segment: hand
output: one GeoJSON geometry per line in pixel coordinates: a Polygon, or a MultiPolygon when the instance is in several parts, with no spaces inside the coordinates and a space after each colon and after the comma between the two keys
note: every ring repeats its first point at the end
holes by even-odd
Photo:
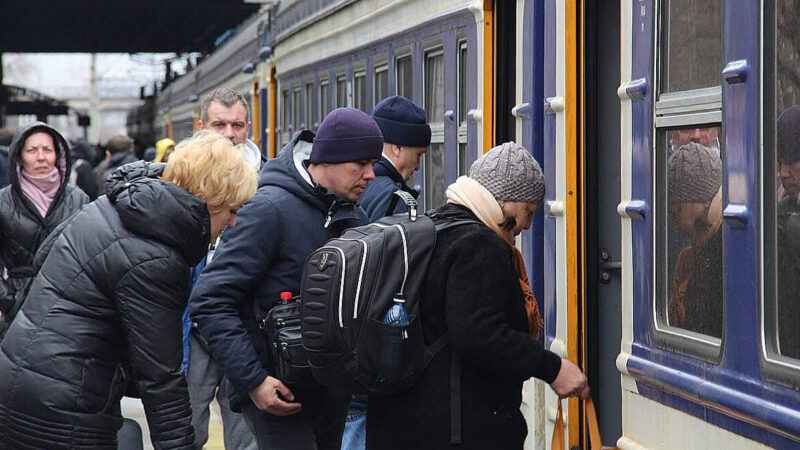
{"type": "Polygon", "coordinates": [[[300,403],[294,402],[294,396],[290,389],[279,380],[268,375],[263,382],[248,394],[258,409],[265,411],[276,416],[286,416],[295,414],[301,411],[302,407],[300,403]]]}
{"type": "Polygon", "coordinates": [[[561,363],[561,367],[556,378],[550,386],[561,398],[573,396],[579,396],[583,399],[589,398],[590,390],[588,385],[586,376],[582,372],[578,366],[566,359],[562,358],[561,363]]]}

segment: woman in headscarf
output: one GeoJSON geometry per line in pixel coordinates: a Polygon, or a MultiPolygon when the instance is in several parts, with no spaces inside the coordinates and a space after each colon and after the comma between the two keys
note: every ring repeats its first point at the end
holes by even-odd
{"type": "Polygon", "coordinates": [[[31,278],[35,274],[32,267],[34,257],[42,242],[57,226],[81,208],[89,199],[79,188],[68,184],[71,164],[69,144],[59,132],[44,123],[37,122],[18,130],[9,148],[9,174],[10,184],[0,191],[0,314],[2,318],[1,329],[8,325],[16,314],[31,278]]]}
{"type": "Polygon", "coordinates": [[[427,346],[447,334],[447,346],[434,357],[421,379],[410,391],[396,396],[370,397],[370,412],[367,419],[367,449],[449,449],[456,430],[450,424],[460,425],[460,449],[522,449],[527,430],[520,410],[522,383],[532,377],[544,380],[561,396],[577,395],[588,396],[587,380],[578,367],[544,348],[537,338],[541,330],[541,320],[521,255],[514,245],[515,236],[530,226],[533,214],[541,206],[544,193],[544,177],[538,164],[526,149],[511,141],[494,148],[471,166],[469,177],[461,177],[447,189],[448,203],[432,212],[435,224],[469,220],[476,223],[443,229],[438,233],[420,303],[423,330],[427,346]],[[460,405],[451,405],[451,390],[455,390],[460,398],[460,405]],[[451,421],[452,413],[460,414],[461,420],[451,421]],[[452,372],[459,365],[461,374],[452,372]]]}
{"type": "Polygon", "coordinates": [[[33,264],[41,267],[30,288],[28,297],[0,347],[0,449],[117,449],[117,432],[121,424],[119,399],[130,389],[141,396],[155,449],[193,449],[194,443],[189,396],[185,379],[181,374],[181,319],[188,297],[190,268],[205,256],[210,245],[226,226],[232,225],[238,208],[256,191],[256,174],[227,138],[207,130],[180,144],[166,165],[138,162],[119,167],[107,178],[106,194],[56,229],[42,246],[51,248],[46,258],[41,251],[33,264]]]}

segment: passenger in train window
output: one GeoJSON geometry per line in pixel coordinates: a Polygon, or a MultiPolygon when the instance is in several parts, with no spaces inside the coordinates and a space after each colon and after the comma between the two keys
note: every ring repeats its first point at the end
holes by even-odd
{"type": "MultiPolygon", "coordinates": [[[[406,185],[418,168],[420,159],[426,153],[431,140],[431,129],[427,123],[425,110],[417,106],[409,99],[399,96],[392,96],[381,101],[376,106],[372,116],[380,128],[384,138],[383,155],[374,165],[375,178],[358,201],[372,222],[389,215],[406,212],[407,206],[392,193],[398,190],[409,192],[416,200],[420,192],[406,185]]],[[[354,396],[346,420],[342,443],[342,450],[361,450],[365,448],[367,401],[366,396],[354,396]]]]}
{"type": "Polygon", "coordinates": [[[250,164],[259,170],[262,163],[266,159],[256,144],[247,137],[250,129],[250,111],[245,96],[234,90],[226,88],[219,88],[204,97],[201,104],[201,115],[198,125],[200,129],[211,129],[227,137],[235,144],[244,146],[244,157],[250,164]]]}
{"type": "Polygon", "coordinates": [[[690,142],[674,150],[668,160],[668,198],[670,214],[669,241],[684,247],[678,251],[675,245],[670,245],[670,267],[674,267],[668,305],[668,315],[669,325],[718,338],[722,336],[723,291],[722,286],[722,235],[721,231],[722,215],[722,163],[718,149],[695,142],[690,142]]]}
{"type": "Polygon", "coordinates": [[[577,366],[545,349],[537,338],[542,326],[521,253],[515,246],[515,235],[530,227],[533,215],[542,204],[546,187],[542,170],[530,153],[523,146],[510,142],[494,148],[472,165],[468,176],[459,177],[447,190],[448,203],[434,211],[432,217],[437,224],[466,220],[474,222],[443,230],[439,233],[422,289],[421,314],[425,339],[427,346],[446,334],[448,344],[434,356],[418,383],[408,391],[397,395],[370,397],[367,421],[367,449],[402,449],[444,449],[459,441],[459,449],[522,449],[528,428],[520,411],[522,383],[533,376],[548,382],[559,396],[589,395],[586,378],[577,366]]]}
{"type": "Polygon", "coordinates": [[[783,112],[777,121],[777,156],[779,173],[784,195],[778,197],[777,214],[778,293],[778,340],[781,354],[800,359],[800,302],[797,295],[800,290],[800,106],[792,106],[783,112]]]}
{"type": "Polygon", "coordinates": [[[275,376],[277,364],[270,355],[268,338],[256,325],[274,305],[279,304],[281,293],[299,294],[302,273],[307,256],[330,238],[338,236],[344,229],[368,223],[366,215],[355,203],[374,177],[373,164],[381,155],[383,140],[380,129],[369,115],[351,108],[339,108],[328,114],[320,125],[316,136],[309,129],[298,132],[276,158],[266,163],[260,175],[260,186],[255,196],[239,212],[236,225],[225,232],[212,260],[199,277],[189,301],[191,317],[197,324],[196,332],[205,339],[217,362],[232,385],[231,408],[242,411],[255,436],[259,448],[265,450],[339,450],[349,396],[317,385],[287,385],[275,376]]]}
{"type": "Polygon", "coordinates": [[[418,198],[419,192],[409,187],[407,183],[419,167],[420,159],[427,151],[431,141],[431,127],[426,123],[426,112],[407,98],[393,95],[377,104],[373,113],[373,118],[380,127],[384,137],[384,145],[382,157],[374,166],[376,178],[367,188],[360,200],[360,204],[372,222],[382,217],[407,211],[405,205],[392,193],[400,189],[418,198]]]}
{"type": "Polygon", "coordinates": [[[720,147],[719,140],[719,127],[715,126],[711,127],[705,127],[683,128],[676,129],[671,132],[671,151],[691,142],[695,142],[707,147],[712,147],[719,151],[720,147]]]}

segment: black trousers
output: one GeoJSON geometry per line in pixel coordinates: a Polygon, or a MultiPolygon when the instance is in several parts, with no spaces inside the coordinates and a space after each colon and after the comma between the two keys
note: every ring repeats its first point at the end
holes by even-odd
{"type": "Polygon", "coordinates": [[[250,400],[243,406],[242,411],[245,418],[254,434],[260,450],[340,450],[344,423],[350,398],[349,394],[321,391],[312,403],[307,404],[303,401],[303,411],[297,414],[289,416],[275,416],[259,409],[250,400]]]}

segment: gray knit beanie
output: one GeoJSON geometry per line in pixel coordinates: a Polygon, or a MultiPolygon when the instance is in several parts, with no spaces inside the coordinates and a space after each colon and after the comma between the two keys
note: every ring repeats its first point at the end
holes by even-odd
{"type": "Polygon", "coordinates": [[[673,151],[668,160],[668,185],[670,201],[681,202],[706,203],[712,200],[721,186],[722,180],[722,163],[718,148],[708,147],[695,142],[690,142],[673,151]]]}
{"type": "Polygon", "coordinates": [[[491,149],[491,150],[473,163],[469,172],[469,177],[477,181],[495,196],[498,201],[529,202],[541,203],[545,193],[545,180],[541,167],[531,154],[522,146],[513,142],[507,142],[491,149]]]}

